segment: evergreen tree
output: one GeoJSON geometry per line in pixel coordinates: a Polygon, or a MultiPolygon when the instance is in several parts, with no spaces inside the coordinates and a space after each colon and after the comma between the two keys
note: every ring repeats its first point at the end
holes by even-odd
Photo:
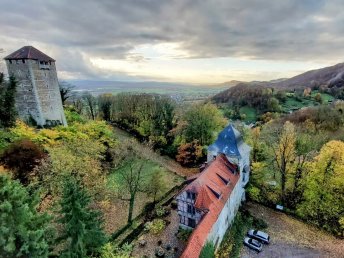
{"type": "Polygon", "coordinates": [[[2,84],[3,84],[3,76],[4,75],[0,76],[0,83],[3,88],[4,88],[4,92],[0,99],[0,126],[5,127],[12,127],[15,123],[17,115],[16,109],[15,106],[15,98],[17,83],[14,77],[12,75],[10,78],[8,85],[4,87],[2,84]]]}
{"type": "Polygon", "coordinates": [[[46,214],[39,214],[36,209],[37,199],[30,196],[24,187],[19,182],[12,180],[6,175],[0,175],[0,256],[5,258],[10,257],[35,257],[39,258],[44,257],[48,257],[48,238],[49,229],[47,225],[49,218],[46,214]]]}
{"type": "Polygon", "coordinates": [[[61,205],[61,212],[63,216],[60,221],[64,226],[64,232],[60,239],[65,240],[66,248],[62,253],[62,257],[79,258],[85,257],[88,255],[92,255],[99,252],[101,248],[106,241],[106,236],[102,229],[102,220],[100,213],[90,208],[90,198],[86,191],[81,187],[79,182],[73,179],[68,179],[64,185],[62,198],[60,203],[61,205]]]}

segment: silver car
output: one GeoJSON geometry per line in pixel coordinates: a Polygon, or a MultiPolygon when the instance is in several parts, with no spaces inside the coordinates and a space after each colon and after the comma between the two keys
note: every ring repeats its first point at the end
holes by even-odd
{"type": "Polygon", "coordinates": [[[245,245],[254,250],[258,252],[262,251],[262,247],[263,247],[262,243],[257,240],[253,239],[249,237],[245,237],[244,241],[244,245],[245,245]]]}
{"type": "Polygon", "coordinates": [[[249,230],[247,234],[248,237],[258,240],[265,244],[269,244],[270,242],[270,236],[266,233],[261,231],[255,230],[249,230]]]}

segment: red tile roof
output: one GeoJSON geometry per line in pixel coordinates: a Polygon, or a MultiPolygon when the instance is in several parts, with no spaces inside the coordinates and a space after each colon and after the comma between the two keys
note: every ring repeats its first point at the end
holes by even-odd
{"type": "Polygon", "coordinates": [[[30,59],[42,61],[55,61],[54,59],[48,56],[42,52],[35,48],[31,46],[25,46],[20,49],[5,57],[4,59],[7,60],[27,59],[30,59]]]}
{"type": "Polygon", "coordinates": [[[197,193],[195,204],[196,208],[208,211],[194,230],[189,239],[187,246],[182,255],[181,258],[198,258],[202,249],[206,242],[208,235],[226,203],[240,177],[239,172],[233,173],[232,170],[237,170],[237,166],[229,162],[225,155],[218,155],[216,159],[200,174],[198,178],[186,187],[185,190],[197,193]],[[213,191],[220,194],[220,198],[217,198],[213,191]],[[227,186],[225,181],[231,182],[227,186]]]}

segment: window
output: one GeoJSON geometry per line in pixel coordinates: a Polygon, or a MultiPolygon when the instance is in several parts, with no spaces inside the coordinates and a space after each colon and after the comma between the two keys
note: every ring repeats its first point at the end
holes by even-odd
{"type": "Polygon", "coordinates": [[[196,193],[191,193],[192,200],[195,200],[196,198],[196,193]]]}
{"type": "Polygon", "coordinates": [[[40,61],[40,64],[43,65],[45,63],[42,61],[40,61]]]}
{"type": "Polygon", "coordinates": [[[189,192],[187,192],[187,199],[191,199],[191,193],[189,192]]]}
{"type": "Polygon", "coordinates": [[[193,206],[189,205],[187,205],[187,212],[190,214],[194,215],[195,213],[195,208],[193,206]]]}
{"type": "Polygon", "coordinates": [[[25,59],[22,59],[22,63],[25,63],[25,59]]]}
{"type": "Polygon", "coordinates": [[[9,60],[9,63],[12,64],[12,60],[9,60]]]}
{"type": "Polygon", "coordinates": [[[193,219],[188,218],[188,226],[192,227],[193,229],[196,225],[196,221],[193,219]]]}
{"type": "Polygon", "coordinates": [[[188,199],[195,200],[196,196],[196,194],[192,192],[187,192],[187,197],[188,199]]]}
{"type": "Polygon", "coordinates": [[[217,199],[219,199],[221,195],[213,189],[207,185],[208,189],[214,194],[217,199]]]}

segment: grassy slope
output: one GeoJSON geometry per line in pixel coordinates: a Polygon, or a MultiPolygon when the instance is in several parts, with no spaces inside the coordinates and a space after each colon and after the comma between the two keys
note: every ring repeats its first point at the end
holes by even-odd
{"type": "MultiPolygon", "coordinates": [[[[169,189],[183,182],[183,178],[182,177],[175,174],[160,166],[156,163],[152,161],[149,160],[145,162],[142,173],[143,173],[144,177],[148,177],[152,175],[155,172],[159,170],[163,172],[163,176],[164,180],[168,186],[169,189]]],[[[129,168],[129,166],[124,166],[112,172],[108,177],[108,185],[109,189],[111,189],[121,187],[123,184],[122,178],[118,172],[121,171],[127,171],[129,168]]]]}
{"type": "MultiPolygon", "coordinates": [[[[105,229],[107,233],[112,233],[122,227],[127,223],[128,209],[128,201],[125,201],[118,198],[116,194],[119,191],[123,191],[123,179],[119,175],[118,170],[127,170],[129,166],[124,166],[112,172],[108,177],[109,202],[108,207],[103,209],[105,221],[105,229]]],[[[161,170],[167,187],[166,192],[168,191],[176,185],[182,184],[184,178],[160,166],[156,163],[152,161],[148,160],[145,164],[143,169],[143,173],[148,176],[158,169],[161,170]]],[[[152,201],[152,198],[148,197],[145,193],[138,193],[135,199],[134,212],[134,218],[141,213],[146,204],[152,201]]]]}
{"type": "MultiPolygon", "coordinates": [[[[313,90],[311,94],[311,97],[305,98],[307,97],[302,97],[300,102],[294,95],[294,93],[288,93],[286,102],[282,104],[282,109],[285,113],[291,110],[299,109],[303,107],[314,106],[318,104],[314,99],[315,95],[320,91],[314,90],[313,90]]],[[[326,104],[330,101],[334,101],[334,97],[326,93],[321,93],[322,99],[323,99],[323,103],[326,104]]]]}
{"type": "Polygon", "coordinates": [[[244,122],[255,122],[257,119],[257,114],[255,109],[251,107],[245,106],[240,108],[240,114],[245,114],[246,118],[245,116],[244,122]]]}

